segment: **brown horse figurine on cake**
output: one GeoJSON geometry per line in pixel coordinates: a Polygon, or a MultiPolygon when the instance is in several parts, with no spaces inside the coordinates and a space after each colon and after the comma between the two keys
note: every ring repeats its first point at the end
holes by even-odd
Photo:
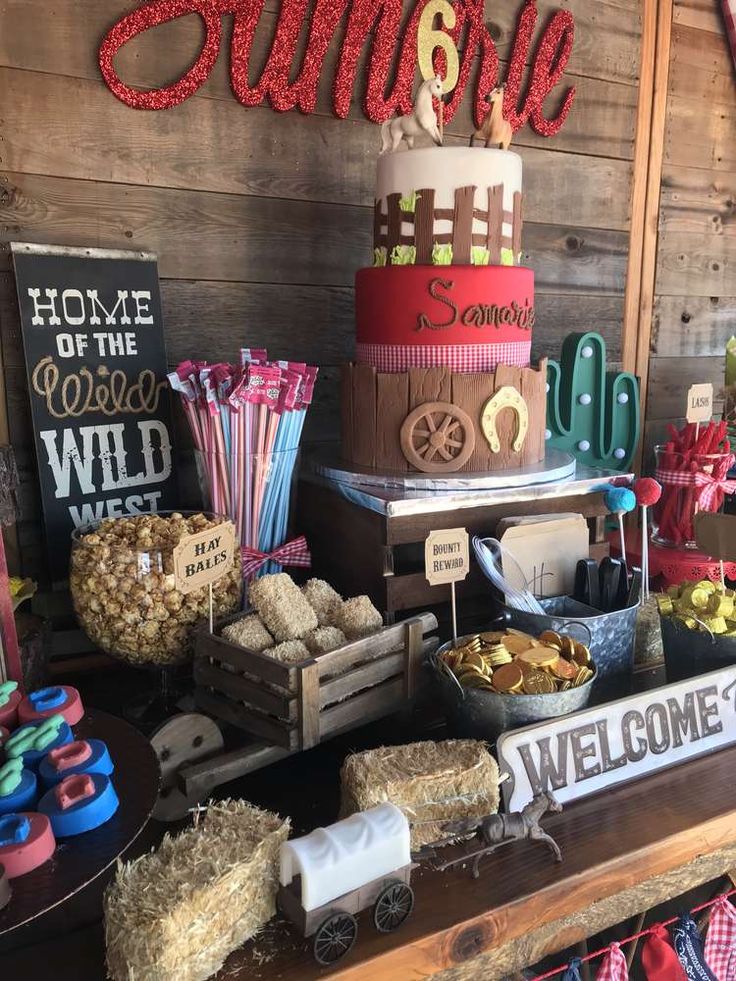
{"type": "Polygon", "coordinates": [[[505,85],[501,85],[493,89],[486,98],[491,107],[486,116],[480,128],[471,137],[470,143],[472,147],[474,139],[482,139],[486,148],[496,146],[508,151],[513,135],[512,125],[503,117],[503,105],[505,85]]]}

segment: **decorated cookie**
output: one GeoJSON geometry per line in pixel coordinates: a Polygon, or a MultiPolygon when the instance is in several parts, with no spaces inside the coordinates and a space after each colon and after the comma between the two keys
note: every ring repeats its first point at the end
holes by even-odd
{"type": "Polygon", "coordinates": [[[18,710],[22,697],[19,691],[17,682],[11,681],[6,681],[0,685],[0,725],[8,730],[14,729],[18,723],[18,710]]]}
{"type": "Polygon", "coordinates": [[[32,871],[52,857],[56,847],[56,843],[49,819],[44,814],[24,812],[0,815],[0,865],[4,866],[6,875],[11,880],[32,871]]]}
{"type": "Polygon", "coordinates": [[[14,758],[9,760],[0,767],[0,815],[33,809],[37,800],[37,781],[36,774],[32,771],[23,767],[23,760],[19,758],[14,758]]]}
{"type": "Polygon", "coordinates": [[[6,874],[4,866],[0,864],[0,910],[4,908],[9,902],[11,898],[11,889],[9,879],[6,874]]]}
{"type": "Polygon", "coordinates": [[[67,776],[59,783],[44,794],[38,805],[39,811],[48,817],[55,835],[60,838],[81,834],[93,830],[108,821],[115,813],[119,805],[117,795],[109,778],[103,774],[91,773],[67,776]]]}
{"type": "Polygon", "coordinates": [[[79,692],[71,686],[52,686],[35,691],[23,698],[18,708],[18,719],[21,724],[39,720],[57,714],[61,715],[70,726],[77,724],[83,716],[84,710],[79,692]]]}
{"type": "Polygon", "coordinates": [[[31,769],[36,770],[42,760],[50,751],[73,741],[73,735],[70,727],[61,715],[55,715],[39,722],[29,723],[16,729],[4,745],[4,751],[7,759],[22,757],[24,766],[31,769]]]}
{"type": "Polygon", "coordinates": [[[114,767],[106,744],[100,740],[91,739],[69,743],[51,751],[41,762],[39,768],[39,776],[47,788],[55,785],[68,776],[87,773],[99,773],[108,776],[113,772],[114,767]]]}

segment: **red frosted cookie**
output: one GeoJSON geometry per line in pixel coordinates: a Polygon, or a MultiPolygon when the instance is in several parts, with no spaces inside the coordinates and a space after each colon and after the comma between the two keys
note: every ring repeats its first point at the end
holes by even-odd
{"type": "Polygon", "coordinates": [[[44,814],[24,812],[0,816],[0,865],[4,866],[6,876],[9,880],[29,873],[50,859],[57,847],[49,819],[44,814]]]}
{"type": "Polygon", "coordinates": [[[18,708],[18,719],[20,724],[37,721],[59,713],[70,726],[76,725],[83,716],[84,710],[79,692],[71,686],[52,686],[35,691],[26,696],[21,702],[18,708]]]}

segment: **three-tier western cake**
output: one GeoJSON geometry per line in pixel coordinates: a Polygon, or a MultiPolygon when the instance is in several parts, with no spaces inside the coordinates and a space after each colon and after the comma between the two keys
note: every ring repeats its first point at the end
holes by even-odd
{"type": "Polygon", "coordinates": [[[374,219],[374,266],[356,273],[357,362],[345,367],[342,393],[343,457],[356,465],[376,469],[438,473],[502,470],[539,462],[544,456],[546,361],[536,369],[529,367],[534,311],[534,272],[519,265],[521,255],[522,161],[516,153],[481,147],[436,147],[382,154],[379,158],[374,219]]]}

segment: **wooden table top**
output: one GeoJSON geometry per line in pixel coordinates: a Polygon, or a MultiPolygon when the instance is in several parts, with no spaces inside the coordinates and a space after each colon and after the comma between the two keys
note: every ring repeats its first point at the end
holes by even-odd
{"type": "MultiPolygon", "coordinates": [[[[591,908],[609,905],[608,925],[722,874],[736,859],[736,746],[569,806],[560,815],[547,815],[542,822],[562,848],[564,863],[556,864],[543,844],[515,842],[484,861],[477,881],[466,866],[440,873],[423,866],[412,874],[417,904],[408,922],[393,935],[376,934],[369,909],[358,915],[358,939],[352,952],[332,969],[320,969],[311,958],[310,946],[281,917],[274,918],[258,936],[231,955],[216,981],[305,981],[327,977],[342,981],[420,981],[444,969],[466,965],[470,977],[496,977],[509,972],[476,971],[470,962],[484,953],[501,962],[504,946],[512,942],[513,952],[530,963],[552,950],[559,950],[588,933],[572,936],[564,918],[580,912],[592,919],[591,908]],[[644,882],[654,882],[659,875],[666,880],[666,895],[650,892],[644,903],[625,909],[621,898],[644,882]],[[555,933],[542,949],[528,946],[529,932],[555,933]],[[691,863],[694,875],[669,876],[691,863]],[[708,875],[698,872],[707,862],[711,855],[708,875]]],[[[292,817],[294,835],[336,819],[340,764],[351,749],[408,740],[412,727],[404,731],[398,719],[390,725],[374,724],[217,789],[219,797],[237,796],[292,817]]],[[[56,981],[104,981],[104,946],[98,908],[84,918],[67,912],[67,927],[47,943],[38,940],[1,958],[9,977],[22,971],[28,977],[43,977],[48,964],[54,962],[56,981]]],[[[153,841],[169,828],[150,823],[148,831],[153,841]]]]}
{"type": "Polygon", "coordinates": [[[545,817],[542,823],[562,848],[563,864],[556,864],[543,844],[524,841],[504,848],[484,861],[480,878],[474,881],[467,866],[440,872],[421,867],[412,876],[416,900],[413,915],[395,934],[379,935],[372,926],[370,910],[358,915],[358,938],[352,951],[332,969],[319,968],[312,959],[309,947],[283,920],[272,921],[263,934],[233,954],[217,977],[223,981],[252,979],[298,981],[327,977],[347,981],[417,981],[501,946],[539,926],[585,910],[591,904],[646,880],[682,866],[700,856],[736,844],[736,746],[568,806],[562,814],[545,817]]]}

